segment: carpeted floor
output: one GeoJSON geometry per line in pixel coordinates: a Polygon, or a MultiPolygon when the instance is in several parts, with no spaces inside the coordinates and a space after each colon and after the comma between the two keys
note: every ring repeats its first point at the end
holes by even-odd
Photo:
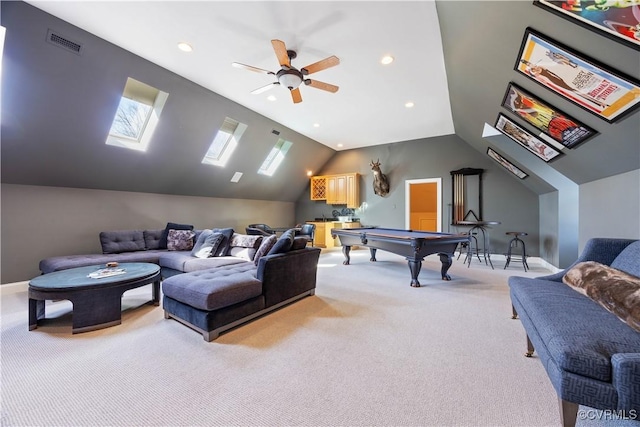
{"type": "MultiPolygon", "coordinates": [[[[151,297],[150,286],[130,291],[123,297],[123,322],[118,326],[77,335],[70,334],[71,306],[67,301],[48,302],[46,322],[30,333],[27,324],[27,296],[25,291],[3,292],[1,322],[2,426],[194,426],[299,426],[560,426],[556,395],[538,358],[525,358],[525,333],[518,320],[512,320],[507,281],[509,275],[538,276],[549,272],[531,261],[532,270],[525,274],[518,263],[503,271],[504,261],[494,260],[495,271],[475,260],[469,269],[457,260],[450,270],[453,281],[440,281],[437,255],[426,259],[419,278],[424,287],[411,289],[409,270],[403,258],[378,250],[378,263],[369,263],[368,250],[352,251],[352,265],[343,267],[339,249],[321,254],[316,294],[226,333],[209,344],[199,334],[172,320],[164,320],[161,308],[142,304],[151,297]]],[[[583,408],[584,419],[577,426],[638,426],[633,421],[602,420],[602,414],[583,408]]]]}

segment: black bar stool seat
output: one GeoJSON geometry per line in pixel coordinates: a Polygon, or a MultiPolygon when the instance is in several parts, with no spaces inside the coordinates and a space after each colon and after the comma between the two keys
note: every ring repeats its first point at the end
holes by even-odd
{"type": "Polygon", "coordinates": [[[506,261],[504,269],[508,267],[512,259],[516,261],[521,260],[524,268],[525,272],[529,269],[526,259],[527,258],[525,242],[519,237],[523,236],[527,236],[529,234],[525,232],[519,232],[511,231],[504,234],[514,236],[509,243],[509,247],[506,256],[506,261]],[[521,250],[520,255],[516,255],[512,254],[512,249],[520,247],[521,245],[521,250]]]}

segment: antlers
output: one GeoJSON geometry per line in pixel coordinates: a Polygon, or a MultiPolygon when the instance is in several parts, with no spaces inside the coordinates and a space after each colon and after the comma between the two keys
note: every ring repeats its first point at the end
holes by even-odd
{"type": "Polygon", "coordinates": [[[370,166],[372,166],[372,169],[379,168],[380,164],[379,159],[375,162],[374,163],[372,159],[370,166]]]}

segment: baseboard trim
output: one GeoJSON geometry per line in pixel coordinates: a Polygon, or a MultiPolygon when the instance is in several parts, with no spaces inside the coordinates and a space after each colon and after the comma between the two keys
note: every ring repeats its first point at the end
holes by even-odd
{"type": "Polygon", "coordinates": [[[8,295],[20,292],[27,292],[28,288],[29,281],[23,281],[21,282],[17,282],[4,284],[0,285],[0,295],[8,295]]]}

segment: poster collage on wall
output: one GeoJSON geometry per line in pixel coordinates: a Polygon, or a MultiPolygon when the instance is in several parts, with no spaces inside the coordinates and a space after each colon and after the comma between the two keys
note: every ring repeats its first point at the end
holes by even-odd
{"type": "MultiPolygon", "coordinates": [[[[561,97],[609,123],[614,123],[640,108],[640,81],[580,53],[530,28],[526,28],[514,70],[561,97]]],[[[501,106],[512,115],[540,133],[536,135],[517,122],[500,112],[494,127],[545,162],[551,161],[562,155],[562,150],[575,148],[598,134],[596,130],[556,108],[540,97],[513,83],[509,81],[501,106]]],[[[582,26],[636,50],[640,50],[640,4],[633,2],[616,2],[615,6],[601,7],[597,1],[578,0],[551,1],[545,0],[534,0],[533,4],[574,23],[582,26]]],[[[528,175],[499,153],[490,148],[486,154],[522,180],[528,175]]]]}

